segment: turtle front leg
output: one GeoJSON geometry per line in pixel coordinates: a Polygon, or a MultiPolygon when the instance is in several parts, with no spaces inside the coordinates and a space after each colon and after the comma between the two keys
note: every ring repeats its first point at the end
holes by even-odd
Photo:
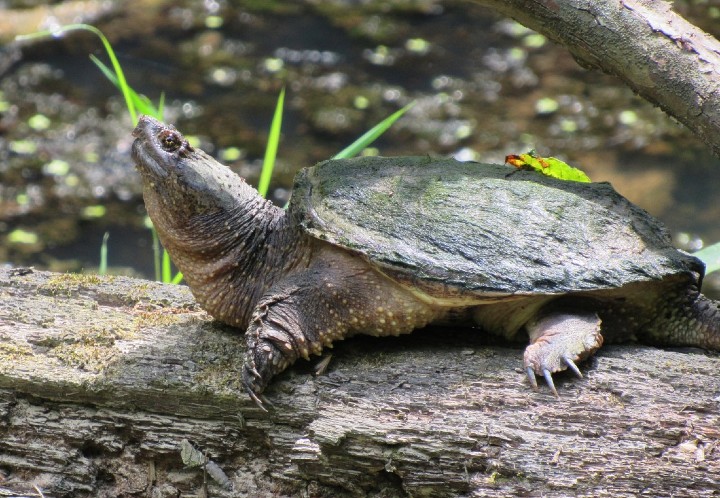
{"type": "MultiPolygon", "coordinates": [[[[253,313],[250,326],[246,332],[246,341],[248,349],[245,360],[243,375],[243,384],[251,398],[263,409],[268,402],[261,393],[276,374],[284,370],[300,357],[308,359],[310,353],[319,354],[324,344],[330,345],[333,338],[342,338],[347,330],[338,323],[331,323],[329,309],[332,299],[327,299],[312,284],[314,271],[301,275],[273,289],[260,300],[253,313]]],[[[333,285],[327,278],[321,279],[327,285],[333,285]]]]}
{"type": "Polygon", "coordinates": [[[576,364],[590,356],[601,347],[603,340],[600,330],[601,321],[597,314],[584,312],[580,313],[558,312],[553,312],[527,324],[526,328],[529,334],[531,343],[526,349],[524,355],[524,366],[529,379],[533,387],[537,389],[536,375],[542,375],[554,394],[558,396],[552,377],[552,373],[569,369],[582,379],[582,375],[576,364]]]}
{"type": "Polygon", "coordinates": [[[332,252],[320,256],[316,265],[278,283],[258,302],[246,334],[247,350],[243,374],[243,383],[252,399],[263,407],[263,391],[272,378],[300,358],[308,359],[311,354],[318,355],[334,342],[358,333],[379,336],[407,333],[434,320],[443,314],[442,310],[431,307],[388,278],[370,268],[362,261],[339,252],[332,252]]]}

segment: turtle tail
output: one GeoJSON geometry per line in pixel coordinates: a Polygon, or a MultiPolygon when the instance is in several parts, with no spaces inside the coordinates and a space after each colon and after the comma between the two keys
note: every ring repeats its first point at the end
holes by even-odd
{"type": "Polygon", "coordinates": [[[703,295],[693,286],[686,290],[681,290],[674,296],[665,296],[663,303],[656,311],[656,318],[648,333],[653,342],[668,345],[694,346],[716,351],[720,351],[720,302],[712,300],[703,295]]]}
{"type": "Polygon", "coordinates": [[[693,304],[691,309],[693,316],[691,320],[694,326],[690,328],[690,335],[696,335],[699,346],[711,350],[720,351],[720,302],[712,300],[699,293],[698,296],[693,304]]]}

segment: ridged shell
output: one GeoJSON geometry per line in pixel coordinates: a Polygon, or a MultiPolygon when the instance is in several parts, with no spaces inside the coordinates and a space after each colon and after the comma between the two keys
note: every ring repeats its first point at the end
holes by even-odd
{"type": "Polygon", "coordinates": [[[383,158],[369,157],[346,160],[330,160],[304,170],[297,176],[290,209],[297,222],[313,236],[361,254],[393,278],[438,295],[470,295],[501,296],[512,294],[554,294],[612,288],[636,281],[659,280],[676,273],[703,272],[702,262],[674,248],[662,224],[616,192],[609,183],[582,183],[556,180],[534,172],[516,171],[512,167],[424,157],[383,158]]]}

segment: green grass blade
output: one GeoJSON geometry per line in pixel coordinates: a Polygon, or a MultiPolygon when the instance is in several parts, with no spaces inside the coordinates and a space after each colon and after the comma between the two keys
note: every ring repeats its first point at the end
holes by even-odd
{"type": "MultiPolygon", "coordinates": [[[[150,100],[150,99],[143,95],[138,94],[135,90],[128,86],[130,96],[136,109],[139,113],[149,115],[158,119],[162,120],[162,107],[164,104],[164,94],[161,95],[161,100],[159,106],[155,107],[150,100]]],[[[109,68],[96,57],[90,54],[90,58],[107,78],[119,89],[121,89],[119,81],[110,68],[109,68]]]]}
{"type": "Polygon", "coordinates": [[[706,273],[711,273],[716,271],[720,271],[720,242],[706,247],[692,254],[704,262],[706,266],[706,273]]]}
{"type": "Polygon", "coordinates": [[[107,266],[108,246],[109,232],[105,232],[102,240],[100,252],[100,261],[98,271],[100,275],[107,275],[107,266]]]}
{"type": "Polygon", "coordinates": [[[168,253],[161,245],[156,231],[153,225],[150,228],[153,239],[153,250],[154,260],[155,280],[160,282],[177,284],[182,280],[183,276],[181,272],[178,272],[173,278],[172,274],[171,261],[168,253]]]}
{"type": "Polygon", "coordinates": [[[270,130],[269,136],[262,168],[258,185],[258,191],[262,197],[266,197],[273,171],[280,137],[280,133],[282,122],[282,117],[284,104],[285,88],[283,88],[280,93],[278,99],[270,130]]]}
{"type": "Polygon", "coordinates": [[[162,256],[162,283],[170,283],[172,280],[172,274],[171,261],[168,252],[164,249],[162,256]]]}
{"type": "Polygon", "coordinates": [[[109,67],[100,61],[97,57],[90,53],[89,57],[93,63],[97,64],[96,65],[106,77],[108,79],[117,87],[119,88],[119,82],[116,76],[109,67]]]}
{"type": "Polygon", "coordinates": [[[163,119],[165,100],[165,94],[166,93],[162,92],[161,93],[158,104],[156,109],[158,115],[154,117],[160,120],[164,120],[163,119]]]}
{"type": "Polygon", "coordinates": [[[160,263],[162,254],[160,251],[160,240],[157,235],[157,232],[153,226],[150,230],[153,235],[153,265],[155,269],[155,279],[158,283],[162,281],[162,275],[160,269],[160,263]]]}
{"type": "Polygon", "coordinates": [[[180,272],[179,271],[171,281],[170,283],[174,284],[178,284],[182,281],[183,277],[183,274],[180,272]]]}
{"type": "Polygon", "coordinates": [[[183,280],[183,275],[181,272],[177,272],[173,278],[172,274],[172,270],[171,261],[169,254],[167,250],[163,249],[162,264],[162,269],[163,277],[162,282],[165,283],[178,284],[183,280]]]}
{"type": "Polygon", "coordinates": [[[18,36],[15,40],[25,40],[48,36],[55,36],[70,31],[83,30],[91,32],[99,37],[105,48],[117,78],[118,84],[123,95],[133,123],[136,124],[138,119],[137,114],[131,94],[131,90],[125,78],[124,73],[115,55],[113,48],[102,32],[97,28],[91,25],[85,24],[70,24],[51,31],[46,30],[31,34],[18,36]]]}
{"type": "Polygon", "coordinates": [[[335,155],[332,159],[341,159],[353,157],[357,155],[380,136],[406,112],[415,105],[415,100],[383,120],[365,133],[347,147],[335,155]]]}

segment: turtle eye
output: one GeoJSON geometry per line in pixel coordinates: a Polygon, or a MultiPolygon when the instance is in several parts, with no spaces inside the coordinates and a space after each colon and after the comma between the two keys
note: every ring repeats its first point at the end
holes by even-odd
{"type": "Polygon", "coordinates": [[[181,157],[188,157],[190,153],[194,151],[193,147],[187,142],[179,132],[173,129],[165,129],[158,134],[158,140],[162,149],[170,153],[176,153],[181,157]]]}
{"type": "Polygon", "coordinates": [[[177,131],[171,130],[164,130],[158,135],[158,139],[162,148],[169,152],[173,152],[181,148],[183,144],[183,140],[181,135],[177,131]]]}

